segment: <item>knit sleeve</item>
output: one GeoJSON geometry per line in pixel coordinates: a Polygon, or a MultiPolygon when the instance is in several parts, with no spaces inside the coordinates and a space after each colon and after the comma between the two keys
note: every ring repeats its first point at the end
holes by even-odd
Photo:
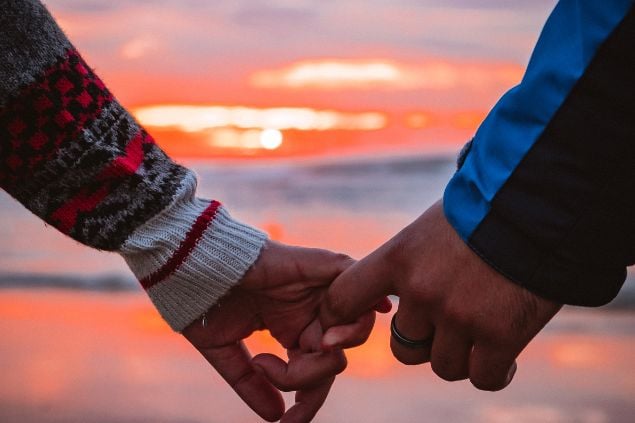
{"type": "Polygon", "coordinates": [[[153,139],[117,101],[64,35],[43,5],[38,0],[0,0],[0,186],[32,212],[63,233],[86,245],[97,249],[117,252],[122,255],[161,314],[174,330],[180,331],[201,315],[238,282],[258,257],[266,238],[265,234],[233,219],[219,202],[196,197],[196,178],[192,172],[171,160],[155,143],[153,139]]]}

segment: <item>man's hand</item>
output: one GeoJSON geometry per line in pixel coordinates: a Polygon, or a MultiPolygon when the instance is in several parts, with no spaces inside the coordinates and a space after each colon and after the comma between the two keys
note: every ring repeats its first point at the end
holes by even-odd
{"type": "MultiPolygon", "coordinates": [[[[205,327],[199,319],[183,331],[184,335],[250,407],[264,419],[274,421],[282,418],[282,422],[309,422],[324,402],[336,375],[346,368],[346,358],[340,349],[323,353],[321,346],[323,333],[317,318],[320,304],[330,283],[354,261],[350,257],[323,250],[287,246],[269,241],[257,261],[237,286],[207,313],[205,327]],[[288,363],[271,354],[261,354],[253,358],[242,341],[255,331],[266,329],[288,350],[288,363]],[[280,391],[297,391],[295,405],[285,413],[285,406],[280,391]]],[[[355,323],[342,327],[346,344],[355,345],[362,343],[368,336],[374,323],[374,312],[361,313],[355,323]]]]}
{"type": "MultiPolygon", "coordinates": [[[[430,361],[432,368],[441,378],[451,381],[469,378],[475,387],[485,390],[500,390],[510,383],[516,369],[515,359],[530,341],[559,310],[561,305],[539,297],[502,276],[475,254],[460,238],[447,221],[439,201],[414,222],[377,250],[351,267],[333,282],[322,309],[321,320],[325,328],[350,321],[373,307],[379,298],[392,294],[400,297],[399,307],[395,317],[395,324],[401,334],[411,340],[432,339],[431,347],[417,349],[403,345],[392,338],[391,348],[395,357],[404,364],[418,364],[430,361]]],[[[346,345],[339,328],[331,328],[325,334],[323,343],[328,346],[346,345]]]]}

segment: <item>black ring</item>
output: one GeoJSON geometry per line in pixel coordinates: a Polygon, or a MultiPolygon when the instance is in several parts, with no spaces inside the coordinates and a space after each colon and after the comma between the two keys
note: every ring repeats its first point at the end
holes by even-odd
{"type": "Polygon", "coordinates": [[[427,348],[431,347],[433,338],[431,337],[421,340],[413,340],[406,337],[400,333],[396,326],[396,314],[392,316],[391,325],[391,334],[394,339],[400,344],[406,347],[416,349],[420,349],[427,348]]]}

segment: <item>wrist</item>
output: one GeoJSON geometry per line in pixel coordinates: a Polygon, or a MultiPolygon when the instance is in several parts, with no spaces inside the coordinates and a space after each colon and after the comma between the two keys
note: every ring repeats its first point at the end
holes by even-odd
{"type": "Polygon", "coordinates": [[[135,231],[124,244],[120,252],[150,297],[162,316],[174,330],[180,331],[204,313],[242,279],[256,261],[267,239],[267,235],[232,218],[220,203],[196,198],[187,194],[135,231]]]}

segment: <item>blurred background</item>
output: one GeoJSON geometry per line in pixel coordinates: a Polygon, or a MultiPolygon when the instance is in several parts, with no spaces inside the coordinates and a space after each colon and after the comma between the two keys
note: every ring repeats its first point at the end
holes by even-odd
{"type": "MultiPolygon", "coordinates": [[[[212,0],[49,0],[46,4],[83,55],[119,99],[155,137],[168,153],[199,173],[200,195],[222,201],[241,219],[268,231],[272,238],[288,243],[323,247],[362,257],[384,242],[439,198],[454,169],[454,158],[499,97],[520,80],[534,44],[555,0],[516,2],[497,0],[212,0]]],[[[187,344],[164,325],[119,256],[89,250],[43,224],[2,191],[0,195],[0,341],[0,422],[256,422],[257,418],[187,344]]],[[[478,392],[466,382],[450,384],[437,379],[426,365],[408,369],[395,361],[389,351],[388,317],[381,318],[368,344],[350,353],[350,368],[340,377],[316,422],[630,422],[635,421],[635,285],[632,274],[618,299],[606,307],[595,309],[565,308],[520,357],[517,378],[507,390],[495,394],[478,392]]],[[[254,352],[281,352],[266,334],[258,333],[248,341],[254,352]]]]}

